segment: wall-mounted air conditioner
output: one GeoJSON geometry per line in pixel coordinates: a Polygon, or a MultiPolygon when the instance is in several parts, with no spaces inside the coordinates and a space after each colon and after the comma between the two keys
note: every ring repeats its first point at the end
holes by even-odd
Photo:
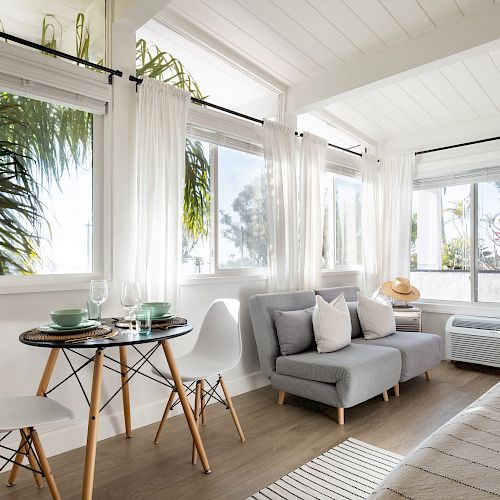
{"type": "Polygon", "coordinates": [[[446,358],[450,360],[460,361],[498,367],[500,367],[500,319],[487,317],[453,315],[448,320],[445,331],[445,338],[446,358]]]}

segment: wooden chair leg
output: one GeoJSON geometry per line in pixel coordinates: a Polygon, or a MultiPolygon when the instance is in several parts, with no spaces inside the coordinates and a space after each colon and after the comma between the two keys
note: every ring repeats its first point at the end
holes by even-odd
{"type": "Polygon", "coordinates": [[[431,371],[425,371],[425,375],[427,380],[432,380],[432,376],[431,371]]]}
{"type": "Polygon", "coordinates": [[[159,438],[162,431],[167,420],[169,412],[173,404],[176,394],[176,390],[174,387],[171,392],[167,403],[161,420],[153,443],[158,444],[159,442],[159,438]]]}
{"type": "Polygon", "coordinates": [[[53,498],[55,500],[60,500],[61,498],[54,477],[53,477],[51,469],[40,440],[38,436],[37,431],[33,428],[31,428],[30,431],[33,442],[34,447],[40,463],[41,468],[46,480],[53,498]]]}
{"type": "Polygon", "coordinates": [[[338,424],[340,425],[344,425],[345,420],[344,419],[344,409],[343,407],[339,407],[338,409],[337,407],[337,414],[338,424]]]}
{"type": "MultiPolygon", "coordinates": [[[[57,361],[58,356],[60,349],[58,348],[52,348],[48,358],[41,378],[39,384],[36,394],[38,396],[44,396],[50,382],[51,377],[57,361]]],[[[14,464],[10,472],[7,484],[7,486],[13,486],[16,482],[17,475],[21,466],[14,464]]],[[[20,463],[22,462],[22,455],[18,455],[15,460],[20,463]]]]}
{"type": "Polygon", "coordinates": [[[219,380],[221,385],[225,396],[226,401],[228,405],[235,425],[237,430],[240,437],[241,442],[245,442],[245,438],[234,407],[231,396],[223,379],[220,375],[219,380]]]}
{"type": "Polygon", "coordinates": [[[202,425],[205,426],[206,424],[206,417],[205,396],[205,381],[203,378],[201,381],[201,411],[202,425]]]}
{"type": "MultiPolygon", "coordinates": [[[[197,427],[199,428],[200,423],[201,401],[201,381],[197,381],[196,384],[195,399],[195,403],[194,416],[197,427]]],[[[194,466],[197,462],[197,452],[194,440],[193,439],[192,450],[192,463],[194,466]]]]}
{"type": "Polygon", "coordinates": [[[389,400],[388,392],[386,389],[385,392],[384,390],[382,394],[383,396],[383,400],[386,402],[390,401],[389,400]]]}
{"type": "MultiPolygon", "coordinates": [[[[32,470],[33,468],[33,475],[36,483],[39,488],[43,488],[43,483],[42,478],[40,473],[34,472],[39,470],[38,464],[35,457],[32,447],[27,443],[25,443],[24,450],[28,457],[29,463],[32,470]]],[[[25,439],[31,436],[29,429],[26,428],[20,431],[21,437],[25,439]]]]}
{"type": "Polygon", "coordinates": [[[280,389],[278,396],[278,405],[283,405],[284,403],[285,396],[286,392],[281,390],[280,389]]]}
{"type": "Polygon", "coordinates": [[[399,397],[400,395],[400,386],[398,382],[394,387],[394,393],[395,397],[399,397]]]}

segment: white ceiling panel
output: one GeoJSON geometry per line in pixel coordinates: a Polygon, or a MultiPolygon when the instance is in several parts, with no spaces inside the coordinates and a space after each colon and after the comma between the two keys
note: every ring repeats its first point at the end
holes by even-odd
{"type": "Polygon", "coordinates": [[[462,11],[454,0],[417,0],[420,6],[436,26],[439,26],[463,16],[462,11]]]}
{"type": "Polygon", "coordinates": [[[254,0],[174,0],[159,14],[159,19],[169,24],[169,12],[173,12],[188,24],[192,24],[229,47],[235,52],[280,80],[286,85],[296,84],[335,68],[355,61],[364,55],[370,55],[418,36],[448,22],[490,5],[493,0],[254,0]]]}
{"type": "Polygon", "coordinates": [[[328,48],[343,63],[363,54],[363,52],[347,38],[334,26],[316,9],[309,3],[302,0],[271,0],[278,6],[313,36],[328,48]]]}
{"type": "Polygon", "coordinates": [[[412,37],[416,37],[429,30],[436,27],[436,25],[426,12],[420,6],[416,0],[378,0],[387,10],[407,33],[412,37]]]}
{"type": "Polygon", "coordinates": [[[496,113],[497,109],[493,102],[478,83],[465,64],[461,62],[458,62],[441,69],[441,72],[459,93],[479,117],[483,117],[492,115],[496,113]]]}
{"type": "Polygon", "coordinates": [[[481,87],[487,94],[495,105],[498,111],[500,107],[500,72],[493,60],[492,56],[488,54],[482,54],[482,55],[466,60],[465,65],[481,87]]]}

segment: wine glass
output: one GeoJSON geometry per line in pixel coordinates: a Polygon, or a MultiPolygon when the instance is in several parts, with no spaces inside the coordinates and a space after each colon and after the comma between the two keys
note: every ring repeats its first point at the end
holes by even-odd
{"type": "Polygon", "coordinates": [[[129,333],[132,334],[133,332],[132,326],[133,320],[133,314],[135,310],[139,305],[141,300],[140,285],[136,282],[122,282],[121,297],[121,303],[123,307],[127,309],[128,313],[129,325],[129,333]]]}
{"type": "Polygon", "coordinates": [[[93,311],[88,311],[89,315],[89,319],[94,319],[99,320],[101,315],[101,305],[107,300],[108,296],[108,285],[106,280],[92,280],[90,284],[90,299],[91,305],[95,305],[96,308],[92,307],[93,311]]]}

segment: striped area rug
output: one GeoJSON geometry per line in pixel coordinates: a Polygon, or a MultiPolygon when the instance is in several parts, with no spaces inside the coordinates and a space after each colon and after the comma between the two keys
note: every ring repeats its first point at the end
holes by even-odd
{"type": "Polygon", "coordinates": [[[251,496],[248,500],[287,500],[298,499],[303,500],[346,499],[353,500],[366,499],[403,457],[385,450],[355,439],[350,438],[342,443],[297,469],[265,488],[251,496]]]}

